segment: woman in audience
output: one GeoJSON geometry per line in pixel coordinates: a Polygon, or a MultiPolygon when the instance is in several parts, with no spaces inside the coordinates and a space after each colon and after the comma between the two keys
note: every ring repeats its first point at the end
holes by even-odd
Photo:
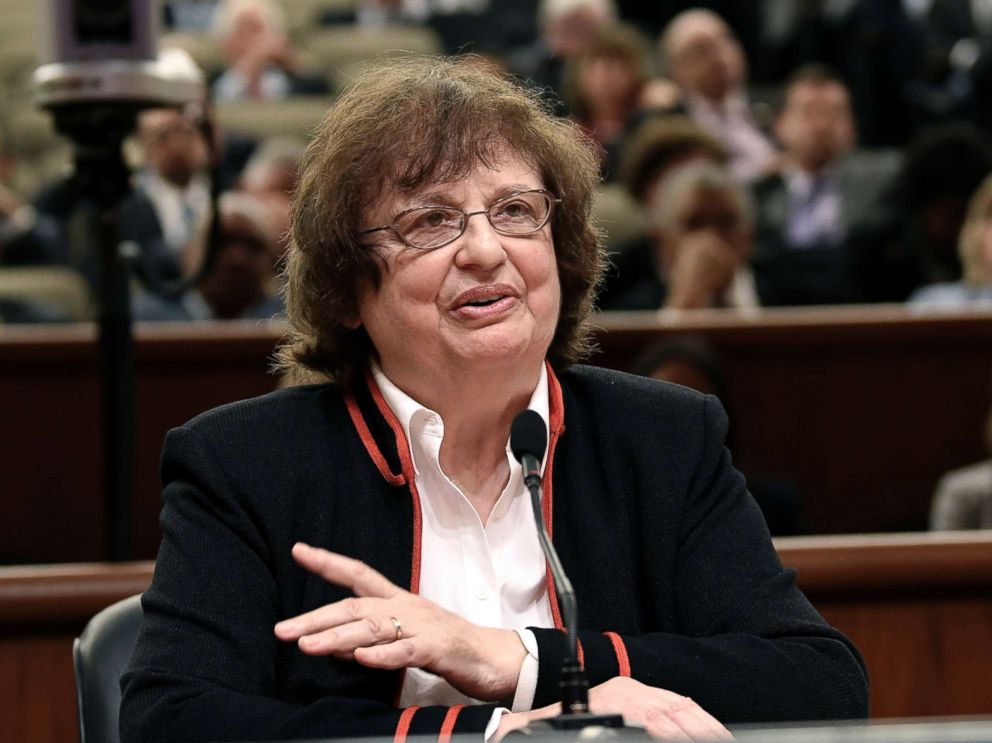
{"type": "Polygon", "coordinates": [[[594,153],[572,123],[552,116],[531,92],[473,63],[434,58],[392,61],[369,70],[334,104],[306,151],[292,214],[292,241],[286,268],[290,332],[283,360],[324,374],[331,383],[294,388],[206,413],[168,435],[163,456],[163,538],[152,584],[143,597],[144,623],[122,686],[121,727],[123,741],[266,739],[473,734],[481,742],[559,712],[559,675],[568,643],[519,464],[508,453],[509,426],[520,412],[530,409],[550,442],[533,444],[544,460],[544,516],[579,597],[579,637],[593,712],[620,714],[658,737],[727,737],[721,721],[859,717],[867,713],[865,669],[852,645],[817,615],[779,562],[758,509],[723,444],[727,420],[716,399],[655,381],[573,364],[588,348],[589,311],[603,262],[590,206],[598,173],[594,153]]]}
{"type": "Polygon", "coordinates": [[[969,201],[967,215],[959,236],[958,249],[964,275],[960,281],[932,284],[918,289],[910,298],[910,304],[915,308],[992,308],[992,175],[988,175],[969,201]]]}
{"type": "Polygon", "coordinates": [[[677,101],[677,93],[660,80],[652,80],[648,45],[636,28],[619,22],[614,22],[598,28],[586,47],[566,65],[563,95],[573,117],[603,149],[603,172],[608,181],[615,178],[622,144],[630,131],[649,111],[673,106],[677,101]]]}
{"type": "Polygon", "coordinates": [[[751,252],[754,212],[749,193],[732,177],[726,167],[705,160],[684,164],[668,175],[648,206],[649,235],[645,241],[619,256],[610,272],[609,292],[601,299],[600,308],[605,310],[696,309],[718,307],[752,309],[760,304],[748,262],[751,252]]]}

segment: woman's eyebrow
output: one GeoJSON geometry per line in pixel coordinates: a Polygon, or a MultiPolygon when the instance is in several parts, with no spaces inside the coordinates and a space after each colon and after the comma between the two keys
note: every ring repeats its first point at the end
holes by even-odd
{"type": "Polygon", "coordinates": [[[441,206],[457,206],[456,200],[451,195],[441,191],[430,191],[423,193],[414,195],[406,204],[401,211],[404,211],[408,209],[434,205],[441,206]]]}

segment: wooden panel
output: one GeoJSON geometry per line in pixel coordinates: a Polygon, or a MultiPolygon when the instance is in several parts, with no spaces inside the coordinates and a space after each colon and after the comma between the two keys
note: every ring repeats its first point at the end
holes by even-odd
{"type": "MultiPolygon", "coordinates": [[[[802,494],[813,533],[848,533],[922,530],[935,483],[943,472],[983,458],[982,426],[992,400],[992,313],[928,318],[885,307],[812,310],[768,310],[750,316],[717,312],[685,313],[675,320],[637,313],[596,317],[601,352],[593,362],[622,369],[652,342],[692,333],[710,339],[723,357],[734,459],[748,478],[769,477],[791,481],[802,494]]],[[[0,411],[18,426],[0,449],[0,508],[0,563],[105,560],[98,361],[93,326],[70,328],[0,328],[0,411]]],[[[213,406],[270,391],[278,381],[267,372],[271,354],[286,327],[275,322],[138,327],[136,472],[133,504],[132,557],[151,560],[157,550],[159,498],[158,461],[166,430],[213,406]]]]}
{"type": "MultiPolygon", "coordinates": [[[[0,328],[0,407],[7,421],[17,421],[17,432],[7,436],[0,452],[0,469],[4,474],[0,495],[4,516],[0,521],[0,561],[29,563],[98,560],[107,558],[101,456],[99,363],[93,326],[83,325],[67,328],[0,328]]],[[[166,431],[217,405],[271,391],[278,381],[268,373],[270,356],[282,331],[257,323],[206,323],[194,325],[140,327],[137,331],[136,450],[132,545],[134,558],[154,558],[158,543],[159,478],[157,465],[166,431]]]]}
{"type": "Polygon", "coordinates": [[[937,480],[947,470],[984,459],[983,424],[992,402],[992,313],[924,317],[907,313],[903,308],[778,309],[747,315],[711,311],[685,314],[666,320],[653,313],[626,313],[599,317],[597,337],[602,350],[593,363],[625,370],[642,351],[661,340],[688,335],[707,339],[716,349],[722,361],[735,462],[748,478],[769,477],[791,481],[802,494],[812,533],[854,533],[925,530],[929,505],[937,480]]]}
{"type": "Polygon", "coordinates": [[[987,680],[992,663],[992,532],[884,535],[782,538],[775,543],[784,564],[797,570],[797,583],[829,622],[847,635],[861,651],[868,667],[871,686],[871,714],[875,718],[964,715],[992,715],[992,697],[987,680]]]}
{"type": "Polygon", "coordinates": [[[103,608],[123,598],[143,591],[150,581],[153,565],[149,562],[138,563],[32,566],[0,568],[0,718],[5,726],[3,739],[16,743],[56,743],[78,740],[78,723],[72,655],[72,644],[90,618],[103,608]]]}

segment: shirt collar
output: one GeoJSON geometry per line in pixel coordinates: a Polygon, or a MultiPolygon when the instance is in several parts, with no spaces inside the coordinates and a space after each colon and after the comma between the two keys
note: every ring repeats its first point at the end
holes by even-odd
{"type": "MultiPolygon", "coordinates": [[[[377,364],[372,362],[372,375],[387,405],[392,411],[403,428],[404,434],[410,448],[415,470],[419,472],[417,451],[423,448],[423,442],[420,436],[411,435],[412,424],[417,415],[433,415],[444,425],[440,415],[413,399],[393,383],[385,374],[377,364]]],[[[547,365],[542,363],[539,377],[527,407],[540,415],[545,427],[546,443],[550,438],[549,425],[550,414],[549,407],[549,395],[547,365]]],[[[547,453],[547,442],[542,457],[542,473],[547,453]]],[[[508,439],[506,449],[510,451],[508,439]]]]}

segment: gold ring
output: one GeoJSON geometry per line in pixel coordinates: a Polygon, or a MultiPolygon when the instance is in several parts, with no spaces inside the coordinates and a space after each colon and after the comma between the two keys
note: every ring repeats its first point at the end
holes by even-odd
{"type": "Polygon", "coordinates": [[[395,628],[395,633],[394,642],[398,641],[402,638],[403,634],[402,626],[398,619],[394,616],[390,617],[390,618],[395,628]]]}

